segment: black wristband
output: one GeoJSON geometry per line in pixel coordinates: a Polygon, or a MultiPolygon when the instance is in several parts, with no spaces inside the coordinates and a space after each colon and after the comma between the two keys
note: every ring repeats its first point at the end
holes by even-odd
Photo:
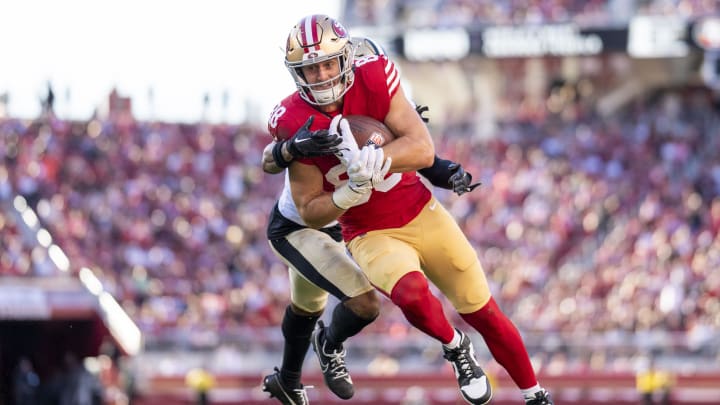
{"type": "Polygon", "coordinates": [[[273,159],[278,167],[282,168],[286,168],[290,165],[291,161],[286,161],[283,156],[282,151],[282,145],[287,141],[282,141],[275,144],[272,150],[273,159]]]}

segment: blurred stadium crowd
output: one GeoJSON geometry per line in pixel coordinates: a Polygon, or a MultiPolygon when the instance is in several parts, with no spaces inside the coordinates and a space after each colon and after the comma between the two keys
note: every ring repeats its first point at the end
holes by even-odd
{"type": "MultiPolygon", "coordinates": [[[[717,370],[720,362],[720,160],[720,112],[717,95],[704,86],[671,86],[636,98],[612,115],[601,115],[587,88],[611,87],[614,77],[600,75],[591,83],[580,81],[574,87],[561,84],[536,104],[523,96],[519,81],[510,84],[496,105],[497,119],[490,136],[476,136],[480,125],[472,107],[430,124],[440,155],[461,163],[484,185],[461,198],[444,190],[435,190],[477,248],[497,300],[522,331],[539,369],[556,373],[595,370],[632,371],[632,358],[642,351],[692,361],[677,364],[717,370]]],[[[279,326],[289,296],[287,270],[271,251],[264,233],[267,217],[282,186],[283,177],[264,174],[260,167],[261,153],[269,138],[264,127],[247,124],[140,122],[123,113],[97,116],[85,121],[69,121],[48,111],[34,120],[0,117],[0,276],[51,276],[58,271],[37,243],[23,238],[19,222],[9,208],[13,195],[22,195],[69,258],[73,274],[83,267],[90,268],[143,331],[147,349],[210,349],[229,344],[243,354],[278,353],[282,339],[279,326]]],[[[623,16],[619,8],[650,14],[702,15],[720,12],[719,2],[708,0],[598,1],[552,0],[490,2],[466,0],[347,0],[349,25],[384,25],[391,19],[409,27],[562,22],[611,25],[623,16]]],[[[348,344],[352,355],[372,359],[442,356],[437,347],[428,350],[428,339],[409,326],[397,308],[386,302],[382,316],[348,344]]],[[[504,71],[509,77],[524,74],[520,69],[504,71]]],[[[434,100],[418,100],[429,105],[432,118],[434,100]]]]}
{"type": "MultiPolygon", "coordinates": [[[[573,355],[566,366],[585,364],[591,354],[609,362],[643,348],[718,356],[715,330],[720,326],[720,274],[712,270],[720,265],[720,117],[711,94],[702,89],[661,92],[657,97],[634,104],[623,113],[602,119],[577,100],[572,121],[557,114],[535,114],[499,124],[496,137],[484,141],[456,134],[450,126],[437,138],[440,154],[460,162],[486,184],[463,198],[437,191],[479,251],[499,301],[538,350],[573,355]]],[[[182,347],[208,347],[236,339],[259,348],[274,340],[257,337],[276,334],[287,298],[288,282],[285,268],[271,253],[264,234],[267,217],[283,177],[261,174],[258,161],[268,137],[262,128],[228,125],[150,123],[110,118],[71,123],[51,116],[30,122],[5,118],[0,124],[0,146],[5,197],[15,192],[25,197],[71,261],[71,269],[92,268],[143,331],[150,346],[170,343],[182,347]]],[[[9,214],[2,216],[2,275],[46,275],[55,271],[35,248],[21,241],[9,214]]],[[[404,340],[419,333],[407,326],[401,314],[388,304],[385,312],[362,336],[391,331],[389,339],[404,340]]]]}
{"type": "Polygon", "coordinates": [[[718,13],[720,6],[715,0],[524,0],[488,1],[464,0],[346,0],[347,15],[351,17],[347,24],[376,26],[395,25],[399,22],[403,27],[446,27],[517,24],[540,24],[572,22],[581,26],[605,26],[617,24],[626,24],[632,15],[664,15],[688,17],[718,13]]]}

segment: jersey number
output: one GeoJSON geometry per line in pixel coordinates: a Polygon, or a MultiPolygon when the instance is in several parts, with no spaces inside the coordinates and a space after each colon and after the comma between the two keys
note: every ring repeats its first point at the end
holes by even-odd
{"type": "Polygon", "coordinates": [[[379,55],[369,55],[359,58],[354,59],[354,65],[357,67],[361,66],[369,62],[371,62],[379,59],[379,55]]]}
{"type": "Polygon", "coordinates": [[[272,128],[276,128],[278,123],[279,118],[286,112],[286,107],[281,104],[278,104],[273,110],[268,120],[268,125],[272,128]]]}

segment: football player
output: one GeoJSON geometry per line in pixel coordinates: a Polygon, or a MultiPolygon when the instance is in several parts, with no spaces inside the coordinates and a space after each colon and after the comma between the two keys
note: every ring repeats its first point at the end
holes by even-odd
{"type": "Polygon", "coordinates": [[[473,248],[452,217],[421,182],[416,171],[434,165],[434,146],[427,128],[404,93],[397,68],[386,56],[374,55],[354,60],[354,49],[346,30],[339,22],[325,15],[313,15],[302,18],[291,30],[286,47],[286,65],[297,86],[297,91],[281,101],[271,114],[268,128],[278,141],[289,139],[314,116],[308,130],[328,129],[330,135],[337,134],[343,138],[337,154],[294,159],[288,166],[290,190],[300,217],[310,227],[320,228],[337,219],[342,227],[342,234],[353,257],[373,285],[399,307],[412,325],[441,343],[445,357],[453,366],[463,399],[472,404],[487,404],[493,394],[487,378],[474,357],[472,342],[466,334],[451,325],[445,316],[441,303],[430,291],[428,280],[434,283],[468,324],[480,333],[496,361],[504,367],[519,388],[526,404],[552,404],[549,394],[539,385],[523,341],[516,327],[497,305],[492,296],[480,262],[473,248]],[[366,146],[359,150],[347,122],[341,116],[354,114],[370,116],[383,122],[397,138],[380,148],[366,146]]]}
{"type": "MultiPolygon", "coordinates": [[[[344,399],[352,397],[354,390],[345,362],[344,340],[358,333],[378,316],[379,301],[375,291],[357,265],[347,253],[338,222],[334,220],[320,229],[306,227],[292,199],[286,174],[284,187],[268,221],[267,235],[274,253],[289,267],[291,283],[291,304],[286,308],[281,328],[285,340],[281,368],[264,378],[263,389],[285,404],[308,404],[307,395],[301,383],[301,370],[306,353],[309,348],[311,333],[313,347],[319,359],[326,384],[338,396],[344,399]],[[318,321],[327,303],[329,292],[342,302],[333,309],[332,320],[328,326],[318,321]],[[318,328],[312,333],[317,322],[318,328]]],[[[288,140],[270,143],[265,149],[263,156],[263,171],[271,174],[283,172],[292,160],[337,153],[341,138],[336,134],[331,135],[325,130],[309,131],[312,117],[288,140]]],[[[458,164],[435,157],[436,169],[429,168],[422,171],[431,183],[461,195],[476,188],[480,183],[471,184],[472,176],[458,164]]],[[[354,38],[352,42],[356,53],[362,56],[384,54],[384,50],[369,38],[354,38]]],[[[417,111],[425,123],[428,119],[422,116],[428,107],[418,106],[417,111]]]]}

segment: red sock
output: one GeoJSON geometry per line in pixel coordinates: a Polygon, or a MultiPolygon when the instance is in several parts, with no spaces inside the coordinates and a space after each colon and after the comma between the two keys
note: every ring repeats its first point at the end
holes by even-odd
{"type": "Polygon", "coordinates": [[[512,322],[500,309],[492,297],[483,308],[475,312],[460,316],[480,333],[494,358],[508,373],[520,389],[529,388],[538,383],[528,355],[527,350],[517,329],[512,322]]]}
{"type": "Polygon", "coordinates": [[[407,274],[400,279],[391,290],[390,298],[402,311],[409,323],[421,331],[445,344],[451,341],[455,332],[445,316],[442,305],[438,299],[431,293],[426,279],[422,273],[415,271],[407,274]]]}

